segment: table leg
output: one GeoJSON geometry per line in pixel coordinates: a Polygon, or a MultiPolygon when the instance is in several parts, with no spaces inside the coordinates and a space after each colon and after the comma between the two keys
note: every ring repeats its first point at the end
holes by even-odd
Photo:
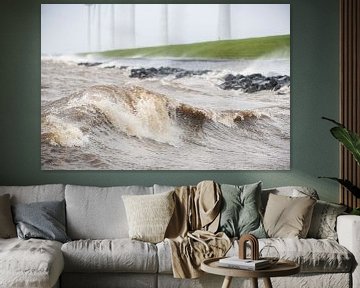
{"type": "Polygon", "coordinates": [[[265,286],[265,288],[273,288],[270,278],[266,277],[267,278],[263,278],[265,286]]]}
{"type": "Polygon", "coordinates": [[[258,288],[258,279],[256,278],[251,278],[252,283],[252,287],[254,288],[258,288]]]}
{"type": "Polygon", "coordinates": [[[222,286],[222,288],[229,288],[232,280],[232,277],[230,276],[225,276],[222,286]]]}

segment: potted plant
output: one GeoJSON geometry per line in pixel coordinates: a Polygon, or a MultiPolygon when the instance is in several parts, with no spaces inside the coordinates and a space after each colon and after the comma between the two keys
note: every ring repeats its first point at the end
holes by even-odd
{"type": "MultiPolygon", "coordinates": [[[[348,129],[342,124],[330,118],[323,117],[321,118],[336,124],[336,126],[330,129],[331,134],[339,141],[350,151],[358,165],[360,165],[360,136],[354,132],[348,129]]],[[[360,188],[355,185],[347,179],[342,179],[334,177],[319,177],[322,178],[327,178],[338,182],[354,195],[356,198],[360,198],[360,188]]],[[[360,207],[356,207],[358,208],[354,208],[351,214],[360,215],[360,207]]]]}

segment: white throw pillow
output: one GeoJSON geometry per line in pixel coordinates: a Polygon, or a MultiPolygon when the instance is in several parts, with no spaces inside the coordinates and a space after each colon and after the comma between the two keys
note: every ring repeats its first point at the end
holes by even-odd
{"type": "Polygon", "coordinates": [[[129,229],[129,238],[154,243],[161,242],[164,238],[165,233],[173,213],[175,205],[175,202],[173,196],[174,191],[152,195],[126,195],[122,196],[126,212],[129,229]]]}

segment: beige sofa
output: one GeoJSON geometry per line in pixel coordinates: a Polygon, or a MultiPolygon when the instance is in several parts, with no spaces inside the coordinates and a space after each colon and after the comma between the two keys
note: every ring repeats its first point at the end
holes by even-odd
{"type": "MultiPolygon", "coordinates": [[[[36,239],[22,240],[16,238],[0,239],[0,288],[21,287],[104,287],[108,288],[117,287],[221,287],[222,277],[207,274],[197,279],[176,279],[172,278],[171,251],[169,245],[165,241],[155,244],[128,239],[128,228],[122,195],[133,195],[154,194],[167,191],[173,187],[155,185],[151,187],[136,186],[110,187],[103,188],[87,186],[63,185],[21,186],[0,186],[0,195],[10,194],[12,203],[26,203],[44,201],[65,200],[66,206],[67,234],[73,240],[64,244],[54,241],[36,239]]],[[[290,277],[272,278],[274,287],[360,287],[360,271],[356,263],[360,260],[360,216],[342,215],[337,220],[338,242],[330,239],[314,239],[274,238],[260,239],[260,247],[270,244],[276,247],[281,257],[298,262],[301,266],[301,273],[290,277]]],[[[304,188],[284,187],[262,191],[264,203],[269,192],[278,194],[298,196],[293,193],[304,188]]],[[[244,284],[246,288],[251,282],[243,279],[234,279],[233,285],[244,284]]],[[[237,241],[227,254],[234,256],[237,252],[237,241]]]]}

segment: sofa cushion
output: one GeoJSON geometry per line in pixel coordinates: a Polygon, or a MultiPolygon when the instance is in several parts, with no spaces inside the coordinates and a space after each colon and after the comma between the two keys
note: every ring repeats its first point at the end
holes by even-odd
{"type": "Polygon", "coordinates": [[[11,204],[22,203],[28,203],[44,201],[59,201],[64,200],[64,192],[65,186],[61,184],[48,184],[46,185],[22,186],[0,186],[0,195],[6,194],[10,194],[11,204]]]}
{"type": "Polygon", "coordinates": [[[336,223],[337,217],[345,212],[347,208],[345,205],[341,205],[318,200],[315,204],[310,227],[307,237],[312,238],[320,239],[324,239],[329,238],[327,239],[337,240],[336,223]]]}
{"type": "Polygon", "coordinates": [[[175,205],[175,201],[173,197],[173,191],[169,192],[161,193],[154,195],[124,195],[123,197],[129,228],[129,238],[154,243],[163,241],[166,230],[174,211],[175,205]]]}
{"type": "MultiPolygon", "coordinates": [[[[334,240],[324,239],[309,239],[287,238],[266,238],[262,239],[259,239],[259,249],[261,250],[265,245],[274,246],[278,252],[281,259],[285,259],[294,261],[300,265],[302,273],[347,273],[351,271],[354,264],[354,259],[352,254],[344,247],[334,240]]],[[[157,244],[159,267],[159,273],[164,274],[172,274],[171,255],[171,249],[168,241],[164,241],[157,244]]],[[[238,255],[239,247],[237,241],[234,241],[232,246],[226,256],[233,256],[238,255]]],[[[250,257],[250,249],[247,250],[248,257],[250,257]]]]}
{"type": "Polygon", "coordinates": [[[104,188],[89,186],[66,185],[65,192],[67,223],[67,233],[71,239],[105,239],[128,238],[128,227],[124,205],[122,199],[122,195],[132,195],[153,194],[153,187],[133,186],[105,187],[104,188]]]}
{"type": "Polygon", "coordinates": [[[156,273],[158,267],[157,262],[157,255],[156,246],[150,243],[127,239],[106,239],[102,240],[81,240],[68,242],[63,245],[61,249],[63,253],[65,261],[65,272],[120,272],[143,273],[156,273]]]}
{"type": "Polygon", "coordinates": [[[60,201],[53,201],[37,202],[25,204],[21,203],[13,205],[14,220],[16,224],[17,231],[19,238],[26,239],[35,238],[51,240],[55,240],[61,242],[69,241],[71,239],[66,235],[65,220],[65,200],[60,201]]]}
{"type": "Polygon", "coordinates": [[[275,238],[271,239],[263,239],[263,245],[267,245],[274,246],[279,253],[281,258],[294,261],[301,265],[301,271],[316,272],[350,272],[354,263],[353,255],[343,246],[342,246],[337,242],[333,240],[323,239],[292,239],[288,238],[286,239],[275,238]]]}
{"type": "Polygon", "coordinates": [[[239,237],[244,234],[250,233],[259,238],[265,238],[266,234],[262,224],[260,212],[260,204],[261,182],[240,186],[224,184],[221,185],[222,199],[221,217],[220,218],[219,231],[225,232],[230,237],[239,237]]]}
{"type": "MultiPolygon", "coordinates": [[[[281,259],[285,259],[293,261],[300,265],[302,273],[331,273],[350,272],[355,262],[352,254],[343,246],[334,240],[326,239],[314,239],[310,238],[306,239],[296,238],[268,238],[264,239],[259,239],[259,251],[265,246],[274,246],[278,252],[281,259]]],[[[233,256],[237,254],[238,250],[238,244],[236,241],[233,246],[228,252],[227,256],[233,256]]],[[[273,257],[277,255],[269,255],[273,257]]]]}
{"type": "Polygon", "coordinates": [[[298,237],[305,238],[309,229],[313,210],[316,200],[308,196],[306,197],[294,197],[282,196],[274,194],[270,194],[269,199],[267,204],[263,221],[264,227],[269,237],[280,237],[284,238],[293,237],[298,237]]]}
{"type": "Polygon", "coordinates": [[[299,186],[285,186],[283,187],[279,187],[273,188],[263,189],[261,195],[261,199],[262,211],[265,212],[266,205],[270,194],[272,194],[291,197],[303,197],[310,196],[310,197],[315,199],[319,199],[319,197],[315,189],[309,187],[299,186]]]}
{"type": "Polygon", "coordinates": [[[16,237],[16,231],[12,216],[11,209],[10,198],[8,194],[5,194],[0,196],[0,238],[9,238],[16,237]]]}
{"type": "Polygon", "coordinates": [[[63,256],[61,252],[61,243],[54,241],[36,239],[24,240],[16,238],[10,239],[0,239],[0,287],[38,287],[53,287],[57,281],[63,269],[64,265],[63,256]]]}

